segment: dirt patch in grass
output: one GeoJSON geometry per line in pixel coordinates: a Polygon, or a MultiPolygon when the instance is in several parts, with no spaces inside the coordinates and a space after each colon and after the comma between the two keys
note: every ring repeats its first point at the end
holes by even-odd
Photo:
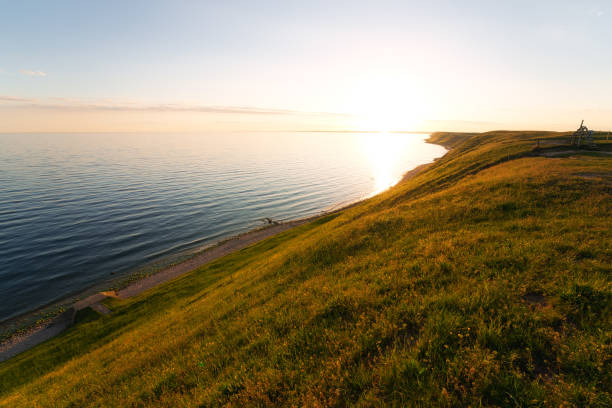
{"type": "Polygon", "coordinates": [[[522,299],[527,303],[532,306],[544,308],[550,306],[550,304],[546,296],[542,294],[538,293],[531,292],[526,294],[522,296],[522,299]]]}

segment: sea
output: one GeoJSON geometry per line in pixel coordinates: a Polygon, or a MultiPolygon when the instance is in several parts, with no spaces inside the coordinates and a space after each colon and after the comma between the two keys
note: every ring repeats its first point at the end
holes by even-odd
{"type": "Polygon", "coordinates": [[[443,155],[446,151],[443,147],[426,143],[427,134],[319,132],[212,132],[168,134],[157,133],[51,134],[0,134],[0,322],[81,293],[88,289],[129,275],[144,265],[154,264],[177,254],[196,250],[234,235],[265,225],[266,220],[283,221],[317,215],[371,196],[396,184],[405,172],[443,155]]]}

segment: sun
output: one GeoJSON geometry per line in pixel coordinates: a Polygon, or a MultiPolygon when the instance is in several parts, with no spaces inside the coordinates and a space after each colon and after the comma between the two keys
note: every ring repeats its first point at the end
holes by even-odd
{"type": "Polygon", "coordinates": [[[419,130],[422,120],[424,109],[424,102],[418,89],[401,83],[397,78],[387,76],[365,81],[355,88],[352,93],[347,110],[352,113],[354,119],[352,125],[353,129],[361,131],[389,132],[398,131],[410,131],[419,130]]]}
{"type": "Polygon", "coordinates": [[[373,107],[367,112],[359,114],[355,122],[355,129],[362,131],[370,131],[384,133],[414,130],[418,121],[407,111],[400,110],[396,105],[387,105],[383,107],[373,107]]]}

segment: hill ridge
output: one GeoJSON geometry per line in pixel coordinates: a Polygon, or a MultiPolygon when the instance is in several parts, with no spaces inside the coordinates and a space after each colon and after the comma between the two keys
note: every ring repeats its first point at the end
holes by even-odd
{"type": "Polygon", "coordinates": [[[610,238],[612,190],[606,178],[612,171],[609,145],[600,140],[602,152],[577,151],[565,157],[542,157],[534,139],[559,139],[559,132],[489,132],[485,134],[435,133],[429,140],[452,148],[448,154],[411,178],[357,206],[301,226],[220,259],[134,299],[110,299],[107,304],[115,311],[110,316],[89,315],[65,334],[0,365],[0,406],[285,406],[469,406],[558,406],[562,404],[604,406],[611,404],[611,327],[610,238]]]}

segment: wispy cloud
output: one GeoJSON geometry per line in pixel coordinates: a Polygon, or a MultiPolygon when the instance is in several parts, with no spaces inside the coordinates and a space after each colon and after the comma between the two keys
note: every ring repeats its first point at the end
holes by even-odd
{"type": "Polygon", "coordinates": [[[602,17],[605,13],[605,11],[599,8],[591,8],[588,12],[589,15],[597,17],[602,17]]]}
{"type": "Polygon", "coordinates": [[[43,71],[24,70],[19,70],[20,74],[29,76],[46,77],[47,75],[47,73],[43,71]]]}
{"type": "Polygon", "coordinates": [[[218,114],[274,115],[286,115],[351,116],[346,114],[325,112],[310,112],[294,110],[241,106],[225,106],[173,103],[145,103],[105,100],[87,100],[64,98],[57,97],[41,99],[12,96],[0,95],[0,107],[16,107],[52,110],[75,111],[120,111],[159,112],[188,112],[218,114]]]}
{"type": "Polygon", "coordinates": [[[13,102],[26,103],[31,101],[31,99],[19,97],[10,96],[6,96],[0,95],[0,102],[13,102]]]}

